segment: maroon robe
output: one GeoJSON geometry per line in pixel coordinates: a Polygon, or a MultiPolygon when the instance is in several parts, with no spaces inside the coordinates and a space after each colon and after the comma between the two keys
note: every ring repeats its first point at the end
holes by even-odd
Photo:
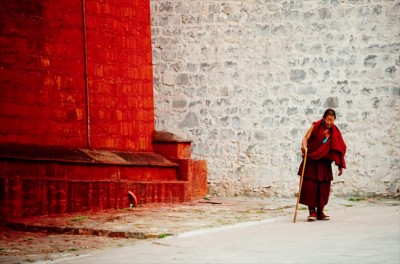
{"type": "MultiPolygon", "coordinates": [[[[309,206],[323,208],[328,203],[330,190],[331,181],[333,180],[332,163],[333,161],[340,168],[346,168],[346,164],[344,158],[347,147],[338,128],[334,124],[330,130],[330,136],[324,144],[323,142],[325,138],[323,120],[315,121],[311,135],[307,143],[308,152],[303,181],[301,192],[300,203],[309,206]]],[[[298,175],[301,175],[303,165],[302,161],[298,171],[298,175]]]]}

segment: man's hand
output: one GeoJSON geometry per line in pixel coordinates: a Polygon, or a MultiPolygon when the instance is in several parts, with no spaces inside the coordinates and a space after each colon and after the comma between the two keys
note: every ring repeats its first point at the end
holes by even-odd
{"type": "Polygon", "coordinates": [[[304,155],[307,148],[306,146],[302,146],[301,149],[302,155],[304,155]]]}
{"type": "Polygon", "coordinates": [[[341,176],[343,172],[343,168],[339,168],[339,171],[338,176],[341,176]]]}

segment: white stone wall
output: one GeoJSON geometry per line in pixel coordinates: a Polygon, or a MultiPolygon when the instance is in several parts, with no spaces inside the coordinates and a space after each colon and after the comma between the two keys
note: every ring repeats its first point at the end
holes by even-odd
{"type": "Polygon", "coordinates": [[[192,158],[207,160],[209,172],[209,194],[214,195],[244,195],[290,197],[296,193],[298,186],[297,170],[301,161],[300,146],[301,140],[313,121],[320,119],[325,109],[331,107],[337,111],[338,117],[336,123],[341,130],[348,147],[347,160],[348,168],[342,177],[336,177],[333,183],[333,194],[338,196],[363,195],[400,195],[399,137],[400,101],[400,0],[156,0],[151,0],[152,13],[153,54],[156,119],[156,129],[171,132],[193,141],[192,158]]]}

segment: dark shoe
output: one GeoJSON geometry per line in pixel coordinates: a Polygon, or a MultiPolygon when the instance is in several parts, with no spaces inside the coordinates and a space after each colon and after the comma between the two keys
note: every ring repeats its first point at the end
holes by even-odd
{"type": "Polygon", "coordinates": [[[318,220],[317,219],[317,214],[316,213],[312,213],[308,216],[307,220],[311,222],[318,220]]]}
{"type": "Polygon", "coordinates": [[[318,213],[317,221],[318,220],[330,220],[330,216],[328,216],[323,213],[318,213]]]}

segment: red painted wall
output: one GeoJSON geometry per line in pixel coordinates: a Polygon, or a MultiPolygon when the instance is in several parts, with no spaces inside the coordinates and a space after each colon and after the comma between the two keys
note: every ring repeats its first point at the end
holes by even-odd
{"type": "Polygon", "coordinates": [[[88,79],[90,88],[90,110],[91,140],[93,148],[151,150],[151,139],[154,128],[154,114],[151,47],[150,12],[150,0],[123,1],[119,0],[107,1],[86,0],[86,11],[88,63],[88,79]]]}
{"type": "Polygon", "coordinates": [[[79,10],[79,1],[57,1],[57,4],[51,4],[47,1],[2,1],[0,7],[0,103],[0,141],[45,145],[60,145],[84,147],[86,131],[85,122],[85,99],[83,75],[83,52],[81,23],[82,19],[79,10]]]}
{"type": "Polygon", "coordinates": [[[134,193],[138,203],[169,202],[179,202],[197,199],[207,194],[207,167],[205,161],[190,160],[190,142],[159,138],[153,147],[154,117],[150,17],[150,0],[26,0],[22,1],[2,0],[0,6],[0,221],[6,217],[26,217],[34,215],[129,207],[131,202],[129,193],[134,193]],[[157,151],[176,162],[171,163],[161,156],[156,155],[157,151]]]}
{"type": "Polygon", "coordinates": [[[125,1],[117,0],[104,1],[88,0],[52,1],[37,0],[33,1],[2,1],[0,11],[0,141],[7,143],[18,143],[44,145],[58,145],[83,148],[146,151],[152,151],[151,139],[154,128],[154,112],[151,53],[150,4],[148,0],[125,1]],[[85,73],[85,53],[87,56],[85,73]],[[85,20],[81,19],[84,10],[85,20]]]}

